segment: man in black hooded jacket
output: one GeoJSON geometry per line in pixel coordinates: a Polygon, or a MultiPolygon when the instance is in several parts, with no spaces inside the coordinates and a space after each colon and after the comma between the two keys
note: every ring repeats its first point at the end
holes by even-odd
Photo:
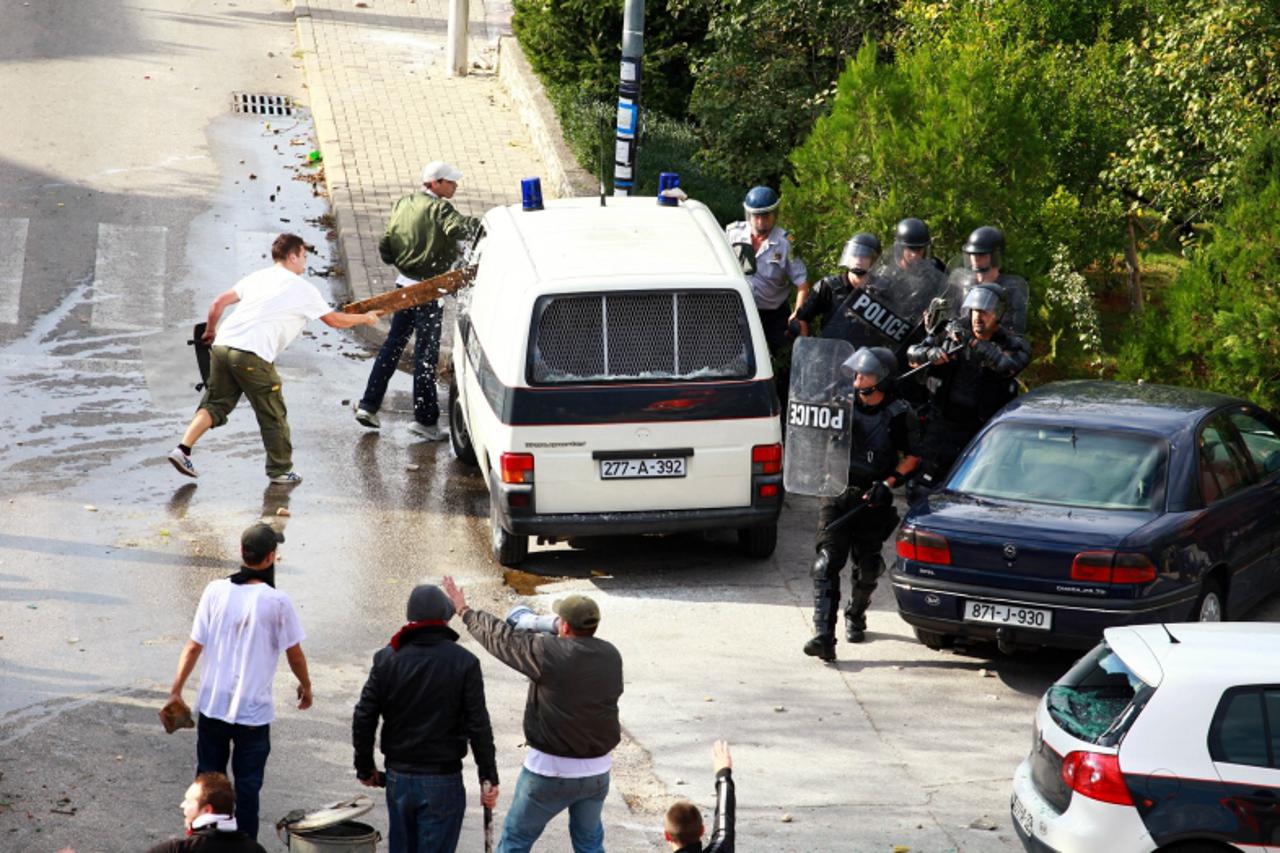
{"type": "Polygon", "coordinates": [[[385,785],[389,817],[389,846],[391,851],[453,851],[456,847],[466,807],[461,771],[469,742],[479,772],[482,805],[492,807],[498,798],[498,779],[492,730],[486,706],[481,670],[477,657],[457,644],[458,634],[447,626],[455,607],[435,585],[418,585],[411,593],[406,609],[407,622],[376,655],[353,716],[354,763],[358,779],[367,786],[385,785]],[[382,720],[381,750],[384,754],[385,774],[376,770],[372,745],[380,716],[382,720]]]}

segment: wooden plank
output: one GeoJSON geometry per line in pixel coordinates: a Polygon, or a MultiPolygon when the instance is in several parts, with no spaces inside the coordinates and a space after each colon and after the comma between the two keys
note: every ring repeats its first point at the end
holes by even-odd
{"type": "Polygon", "coordinates": [[[345,305],[342,310],[346,313],[363,313],[373,310],[392,312],[424,304],[455,292],[471,283],[476,275],[476,267],[473,265],[444,273],[426,280],[392,290],[367,299],[345,305]]]}

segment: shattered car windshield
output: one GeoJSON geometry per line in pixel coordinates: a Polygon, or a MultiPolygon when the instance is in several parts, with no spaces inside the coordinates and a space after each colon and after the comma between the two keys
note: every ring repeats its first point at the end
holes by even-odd
{"type": "Polygon", "coordinates": [[[979,497],[1026,501],[1092,509],[1152,511],[1163,506],[1168,454],[1166,441],[1154,435],[1052,425],[1009,423],[997,425],[984,436],[951,476],[947,489],[979,497]]]}
{"type": "Polygon", "coordinates": [[[1049,689],[1046,697],[1048,710],[1053,720],[1071,735],[1094,744],[1113,744],[1132,722],[1153,689],[1134,674],[1105,642],[1078,661],[1067,674],[1049,689]]]}

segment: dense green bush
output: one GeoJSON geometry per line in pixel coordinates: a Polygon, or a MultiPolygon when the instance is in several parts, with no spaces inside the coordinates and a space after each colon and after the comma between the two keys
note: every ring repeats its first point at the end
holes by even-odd
{"type": "Polygon", "coordinates": [[[1280,134],[1270,130],[1238,169],[1238,188],[1212,229],[1212,239],[1192,253],[1191,263],[1175,278],[1159,310],[1150,310],[1137,327],[1138,334],[1121,350],[1120,377],[1203,387],[1247,397],[1274,409],[1280,405],[1280,266],[1280,134]]]}
{"type": "MultiPolygon", "coordinates": [[[[620,0],[514,0],[513,28],[533,68],[548,87],[571,90],[592,102],[617,102],[624,3],[620,0]]],[[[665,0],[650,0],[646,4],[641,102],[646,109],[655,109],[674,117],[684,117],[693,85],[691,63],[695,50],[704,40],[707,24],[706,8],[700,4],[679,4],[665,0]]]]}

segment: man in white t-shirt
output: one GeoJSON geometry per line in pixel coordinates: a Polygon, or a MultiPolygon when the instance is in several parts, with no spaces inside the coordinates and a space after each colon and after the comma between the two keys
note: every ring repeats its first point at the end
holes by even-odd
{"type": "Polygon", "coordinates": [[[376,324],[381,312],[347,314],[334,311],[301,275],[306,266],[306,249],[301,237],[288,233],[279,235],[272,244],[273,265],[241,279],[234,287],[218,296],[209,307],[204,343],[211,345],[209,378],[204,395],[179,445],[167,455],[170,462],[183,476],[199,476],[190,458],[194,444],[207,430],[223,425],[243,394],[247,396],[257,418],[267,458],[266,473],[272,483],[294,485],[303,479],[293,470],[291,438],[280,378],[274,365],[277,356],[294,340],[308,321],[318,319],[334,329],[376,324]],[[218,323],[224,310],[235,303],[238,307],[219,328],[218,323]]]}
{"type": "Polygon", "coordinates": [[[305,636],[291,598],[274,588],[274,566],[278,534],[267,524],[256,523],[242,533],[242,569],[230,577],[209,583],[202,593],[189,639],[180,654],[177,672],[166,704],[180,702],[182,690],[198,659],[205,653],[197,699],[197,774],[209,772],[226,773],[229,760],[235,784],[235,816],[240,829],[256,840],[258,827],[258,801],[270,747],[270,724],[274,718],[272,684],[281,650],[297,680],[298,709],[311,707],[312,694],[306,659],[300,645],[305,636]]]}

